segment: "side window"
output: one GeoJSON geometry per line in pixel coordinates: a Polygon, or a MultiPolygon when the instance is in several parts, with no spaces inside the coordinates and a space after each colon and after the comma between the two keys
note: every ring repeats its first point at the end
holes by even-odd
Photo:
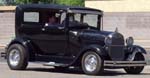
{"type": "Polygon", "coordinates": [[[81,14],[75,14],[74,16],[76,21],[80,22],[80,20],[81,14]]]}
{"type": "Polygon", "coordinates": [[[84,15],[84,23],[86,23],[90,26],[95,27],[97,27],[98,15],[94,15],[86,14],[88,15],[84,15]]]}
{"type": "Polygon", "coordinates": [[[23,18],[24,22],[37,22],[35,23],[39,22],[39,12],[24,12],[24,20],[23,18]]]}

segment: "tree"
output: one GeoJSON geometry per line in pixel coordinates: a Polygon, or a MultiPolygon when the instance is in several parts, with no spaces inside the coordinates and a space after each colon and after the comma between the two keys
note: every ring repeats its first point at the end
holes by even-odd
{"type": "Polygon", "coordinates": [[[84,6],[84,0],[55,0],[55,3],[58,4],[66,5],[77,6],[84,6]]]}
{"type": "Polygon", "coordinates": [[[16,3],[21,4],[34,3],[41,3],[39,2],[46,3],[51,3],[55,0],[16,0],[16,3]]]}
{"type": "Polygon", "coordinates": [[[14,0],[0,0],[0,5],[11,5],[15,4],[14,0]]]}
{"type": "Polygon", "coordinates": [[[18,4],[22,4],[33,3],[51,3],[65,5],[78,6],[84,6],[84,0],[16,0],[17,5],[18,4]]]}

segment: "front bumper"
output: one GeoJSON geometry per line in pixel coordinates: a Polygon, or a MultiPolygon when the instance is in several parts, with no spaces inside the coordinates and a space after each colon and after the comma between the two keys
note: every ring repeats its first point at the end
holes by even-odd
{"type": "Polygon", "coordinates": [[[109,67],[125,67],[138,66],[143,66],[147,65],[147,62],[145,61],[104,61],[104,66],[109,67]]]}

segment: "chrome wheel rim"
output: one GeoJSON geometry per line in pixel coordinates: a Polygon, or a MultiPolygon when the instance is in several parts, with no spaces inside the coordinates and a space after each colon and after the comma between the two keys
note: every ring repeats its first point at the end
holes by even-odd
{"type": "Polygon", "coordinates": [[[85,69],[90,72],[91,72],[95,71],[97,67],[98,61],[96,56],[92,54],[88,55],[85,57],[84,65],[85,63],[85,69]]]}
{"type": "Polygon", "coordinates": [[[10,51],[9,58],[10,65],[15,66],[17,66],[20,60],[20,56],[19,51],[20,50],[14,49],[10,51]]]}

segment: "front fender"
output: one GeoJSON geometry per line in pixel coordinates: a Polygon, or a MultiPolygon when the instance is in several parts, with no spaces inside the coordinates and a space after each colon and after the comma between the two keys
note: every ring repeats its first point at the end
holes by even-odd
{"type": "Polygon", "coordinates": [[[132,46],[134,47],[134,50],[140,52],[144,54],[147,54],[146,50],[140,46],[136,45],[132,46]]]}
{"type": "Polygon", "coordinates": [[[102,57],[100,58],[104,59],[105,54],[106,55],[104,51],[102,46],[98,45],[89,45],[84,47],[83,47],[80,52],[72,62],[73,63],[68,64],[71,65],[76,63],[80,63],[81,60],[84,53],[90,50],[94,51],[102,57]]]}
{"type": "Polygon", "coordinates": [[[97,53],[103,58],[104,55],[105,57],[106,53],[105,51],[104,53],[104,50],[102,46],[95,44],[87,46],[86,46],[83,48],[82,49],[79,55],[81,55],[85,53],[86,51],[91,50],[96,52],[97,53]]]}
{"type": "Polygon", "coordinates": [[[146,50],[143,48],[137,45],[133,45],[132,48],[132,53],[129,54],[127,60],[133,61],[135,57],[136,54],[139,53],[141,53],[144,57],[147,53],[146,50]]]}

